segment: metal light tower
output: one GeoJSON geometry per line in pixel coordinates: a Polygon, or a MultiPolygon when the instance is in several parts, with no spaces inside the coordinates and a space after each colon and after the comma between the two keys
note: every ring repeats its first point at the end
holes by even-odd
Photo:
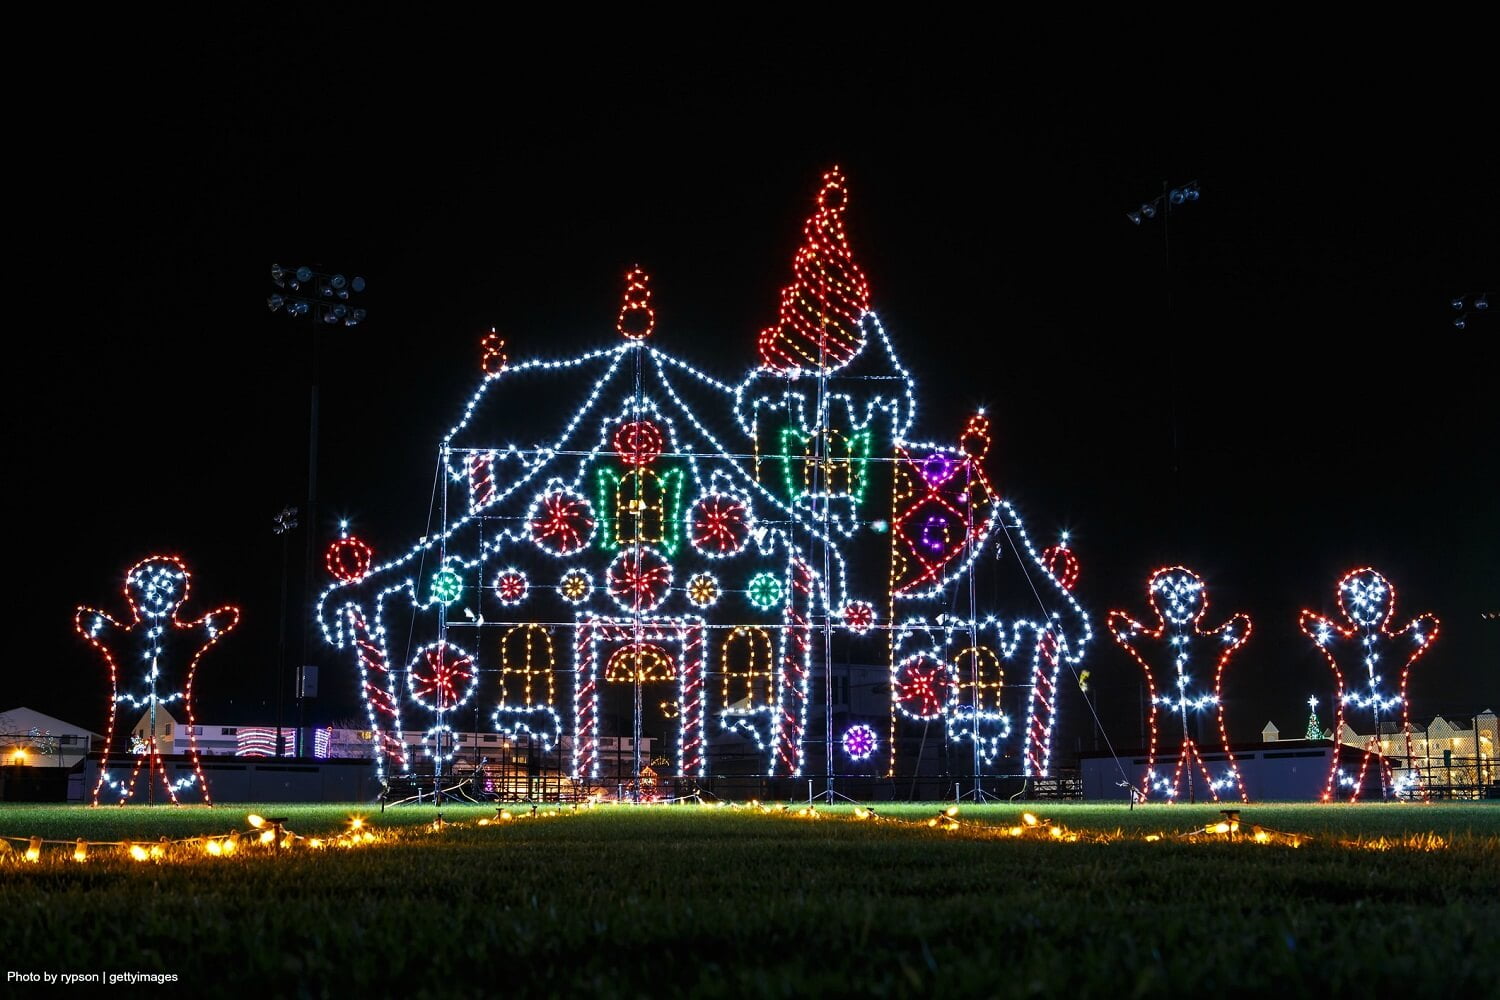
{"type": "MultiPolygon", "coordinates": [[[[317,450],[318,446],[320,335],[323,325],[355,326],[366,320],[366,310],[354,304],[352,296],[364,293],[366,282],[362,276],[347,277],[341,273],[323,273],[305,265],[290,270],[278,264],[272,264],[269,277],[277,290],[268,297],[266,304],[273,313],[282,312],[289,317],[312,319],[314,332],[310,385],[309,445],[304,596],[312,594],[318,521],[317,512],[317,450]]],[[[307,658],[307,629],[305,621],[300,631],[301,666],[307,658]]],[[[278,694],[278,721],[282,712],[282,697],[278,694]]],[[[302,701],[299,683],[299,715],[302,701]]],[[[301,743],[299,722],[298,750],[301,743]]]]}
{"type": "Polygon", "coordinates": [[[283,508],[273,519],[273,531],[282,541],[282,578],[277,667],[277,724],[276,757],[284,757],[283,724],[283,715],[286,648],[286,623],[288,592],[289,546],[289,533],[298,527],[297,508],[289,506],[283,508]]]}
{"type": "MultiPolygon", "coordinates": [[[[1162,193],[1125,213],[1129,222],[1138,227],[1160,217],[1163,242],[1163,277],[1165,308],[1164,320],[1169,348],[1165,359],[1168,385],[1174,385],[1177,380],[1178,353],[1175,347],[1176,332],[1170,250],[1170,216],[1173,210],[1200,199],[1199,182],[1195,179],[1174,187],[1162,181],[1162,193]]],[[[1177,393],[1168,393],[1171,443],[1171,495],[1174,531],[1180,532],[1182,520],[1182,505],[1179,419],[1177,393]]],[[[1144,686],[1141,690],[1142,700],[1141,734],[1144,741],[1146,727],[1146,710],[1144,686]]],[[[1190,797],[1192,774],[1189,768],[1190,797]]]]}

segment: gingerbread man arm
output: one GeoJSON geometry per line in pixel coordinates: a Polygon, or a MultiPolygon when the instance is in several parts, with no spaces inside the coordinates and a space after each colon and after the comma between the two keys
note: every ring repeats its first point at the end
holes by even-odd
{"type": "Polygon", "coordinates": [[[238,608],[227,606],[213,610],[194,622],[184,623],[184,627],[198,628],[205,632],[208,637],[208,641],[204,648],[221,639],[236,628],[240,620],[240,612],[238,608]]]}
{"type": "Polygon", "coordinates": [[[1142,634],[1151,634],[1160,630],[1150,630],[1143,624],[1130,617],[1127,613],[1120,611],[1111,611],[1107,616],[1107,627],[1109,632],[1121,646],[1134,650],[1129,641],[1142,634]]]}
{"type": "Polygon", "coordinates": [[[1222,711],[1222,689],[1224,675],[1234,654],[1240,650],[1248,640],[1252,630],[1251,618],[1246,614],[1240,611],[1232,616],[1220,626],[1204,634],[1208,636],[1219,636],[1223,642],[1223,648],[1218,658],[1214,683],[1215,695],[1220,698],[1220,705],[1222,711]]]}
{"type": "Polygon", "coordinates": [[[1438,636],[1440,631],[1440,623],[1436,616],[1426,612],[1410,622],[1399,631],[1389,634],[1393,640],[1408,636],[1414,641],[1414,647],[1404,663],[1402,670],[1402,687],[1404,692],[1406,679],[1415,663],[1428,649],[1438,636]]]}
{"type": "Polygon", "coordinates": [[[1236,650],[1245,643],[1251,632],[1251,619],[1247,614],[1240,612],[1235,614],[1217,628],[1203,634],[1207,636],[1220,636],[1231,651],[1236,650]]]}
{"type": "Polygon", "coordinates": [[[105,612],[80,605],[75,612],[74,622],[75,630],[87,641],[102,652],[112,663],[114,659],[112,638],[130,631],[136,623],[127,625],[117,621],[105,612]]]}
{"type": "MultiPolygon", "coordinates": [[[[1340,699],[1343,695],[1344,683],[1343,673],[1330,647],[1334,641],[1348,638],[1352,631],[1342,628],[1322,614],[1306,610],[1299,613],[1299,628],[1318,648],[1334,675],[1340,699]]],[[[1340,721],[1342,718],[1342,705],[1336,705],[1340,721]]]]}
{"type": "Polygon", "coordinates": [[[190,718],[192,714],[191,695],[194,677],[200,661],[206,652],[214,646],[217,642],[236,628],[240,619],[240,612],[238,608],[226,606],[211,611],[198,620],[191,622],[173,621],[179,629],[196,631],[201,637],[201,642],[193,654],[187,668],[187,683],[188,703],[186,707],[190,718]]]}
{"type": "Polygon", "coordinates": [[[1150,629],[1121,611],[1111,611],[1107,617],[1107,626],[1109,633],[1116,643],[1128,652],[1146,674],[1147,683],[1152,689],[1154,700],[1154,676],[1150,665],[1136,646],[1135,641],[1143,636],[1155,638],[1161,636],[1162,628],[1150,629]]]}
{"type": "Polygon", "coordinates": [[[1299,629],[1328,655],[1327,644],[1335,638],[1348,638],[1349,630],[1341,627],[1330,619],[1320,613],[1304,610],[1299,615],[1299,629]]]}
{"type": "Polygon", "coordinates": [[[1391,638],[1399,638],[1403,636],[1410,635],[1417,644],[1420,651],[1424,651],[1438,636],[1440,629],[1440,623],[1436,616],[1430,613],[1425,613],[1408,623],[1405,627],[1398,631],[1390,633],[1391,638]]]}

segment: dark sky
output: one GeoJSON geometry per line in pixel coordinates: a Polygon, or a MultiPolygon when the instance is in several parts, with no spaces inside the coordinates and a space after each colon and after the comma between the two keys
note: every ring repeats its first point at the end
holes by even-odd
{"type": "MultiPolygon", "coordinates": [[[[1309,692],[1327,693],[1326,668],[1295,627],[1299,607],[1331,608],[1335,579],[1354,565],[1374,564],[1397,584],[1403,620],[1430,609],[1445,628],[1411,685],[1416,716],[1500,708],[1500,621],[1500,534],[1494,316],[1455,330],[1449,298],[1499,288],[1497,186],[1484,161],[1492,121],[1476,79],[1383,77],[1371,66],[1313,81],[1291,64],[1252,74],[1075,53],[1066,61],[1022,67],[1023,38],[998,50],[880,48],[824,64],[801,47],[683,59],[663,47],[531,52],[519,41],[407,50],[284,26],[230,31],[197,45],[144,37],[75,53],[84,80],[26,103],[14,127],[22,286],[10,330],[27,360],[11,368],[12,495],[40,493],[13,516],[28,586],[4,700],[98,726],[105,708],[101,669],[69,626],[76,603],[118,610],[120,576],[134,560],[164,547],[189,558],[199,607],[239,602],[246,621],[203,668],[199,714],[212,722],[272,717],[281,553],[270,517],[304,500],[312,327],[266,311],[269,264],[311,264],[368,277],[367,324],[322,335],[321,538],[341,512],[384,554],[410,543],[425,521],[437,443],[473,387],[479,334],[496,325],[514,357],[562,356],[613,343],[621,273],[638,260],[653,274],[659,345],[729,379],[754,363],[754,335],[771,317],[819,173],[836,161],[851,180],[850,234],[883,321],[921,385],[920,436],[951,440],[975,405],[987,405],[997,433],[990,471],[1043,539],[1069,527],[1084,568],[1078,593],[1099,624],[1111,607],[1144,614],[1144,579],[1154,567],[1181,560],[1208,579],[1213,622],[1245,609],[1257,629],[1230,684],[1230,730],[1248,739],[1269,719],[1300,734],[1309,692]],[[1168,184],[1193,179],[1204,194],[1170,218],[1170,267],[1162,222],[1133,227],[1124,213],[1168,184]]],[[[1116,743],[1135,743],[1137,672],[1125,653],[1101,641],[1088,664],[1116,743]]],[[[319,714],[350,715],[355,689],[344,663],[314,648],[327,670],[319,714]]],[[[300,532],[292,550],[295,613],[304,620],[300,532]]]]}

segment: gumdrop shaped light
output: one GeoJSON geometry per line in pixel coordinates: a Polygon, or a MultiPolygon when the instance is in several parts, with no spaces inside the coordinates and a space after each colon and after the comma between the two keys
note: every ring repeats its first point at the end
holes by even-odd
{"type": "Polygon", "coordinates": [[[504,370],[508,361],[505,340],[492,328],[490,332],[484,336],[481,342],[481,369],[486,376],[492,377],[501,374],[504,370]]]}
{"type": "Polygon", "coordinates": [[[342,583],[351,583],[360,580],[369,572],[373,557],[373,550],[371,546],[344,530],[341,537],[330,544],[325,553],[325,563],[328,573],[342,583]]]}
{"type": "Polygon", "coordinates": [[[653,333],[655,324],[654,310],[650,304],[651,292],[649,288],[650,276],[637,264],[626,275],[626,286],[622,306],[617,319],[617,331],[628,340],[643,341],[653,333]]]}

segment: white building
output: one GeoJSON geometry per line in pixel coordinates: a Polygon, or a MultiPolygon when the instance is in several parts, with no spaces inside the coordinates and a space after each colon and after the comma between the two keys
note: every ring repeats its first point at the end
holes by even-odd
{"type": "Polygon", "coordinates": [[[65,721],[25,707],[20,707],[0,713],[0,764],[52,767],[71,767],[79,762],[91,748],[102,744],[102,735],[65,721]]]}
{"type": "MultiPolygon", "coordinates": [[[[202,757],[247,755],[243,751],[252,748],[265,750],[263,754],[247,754],[274,756],[276,726],[230,726],[203,722],[191,727],[183,723],[166,708],[158,706],[156,714],[156,740],[161,754],[187,754],[194,739],[202,757]]],[[[149,713],[144,713],[126,735],[124,744],[116,749],[129,752],[132,742],[145,743],[150,735],[149,713]]],[[[281,731],[289,755],[295,736],[295,727],[287,726],[281,731]]]]}
{"type": "MultiPolygon", "coordinates": [[[[1409,745],[1399,723],[1382,723],[1378,741],[1380,753],[1391,759],[1398,776],[1403,770],[1414,770],[1422,776],[1424,786],[1431,788],[1479,788],[1500,780],[1500,772],[1496,769],[1497,715],[1487,709],[1472,716],[1450,720],[1436,715],[1427,726],[1412,725],[1409,745]]],[[[1346,725],[1340,735],[1341,741],[1352,746],[1367,746],[1376,738],[1372,735],[1354,733],[1346,725]]]]}
{"type": "MultiPolygon", "coordinates": [[[[1382,722],[1379,735],[1356,732],[1345,720],[1337,734],[1339,743],[1352,748],[1376,750],[1390,762],[1393,777],[1399,780],[1410,773],[1419,780],[1421,787],[1452,797],[1478,797],[1482,788],[1500,781],[1495,752],[1500,744],[1500,721],[1494,711],[1487,709],[1475,715],[1449,720],[1437,715],[1425,726],[1413,724],[1409,744],[1399,721],[1382,722]]],[[[1263,735],[1268,742],[1276,738],[1269,723],[1263,735]]]]}

